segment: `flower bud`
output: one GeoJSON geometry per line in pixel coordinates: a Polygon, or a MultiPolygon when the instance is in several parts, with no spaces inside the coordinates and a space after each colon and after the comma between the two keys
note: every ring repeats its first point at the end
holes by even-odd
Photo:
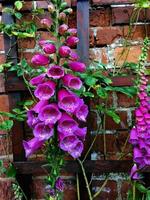
{"type": "Polygon", "coordinates": [[[65,21],[66,17],[66,14],[63,12],[62,11],[59,15],[59,19],[63,21],[65,21]]]}
{"type": "Polygon", "coordinates": [[[47,65],[49,62],[50,61],[48,57],[42,54],[37,54],[33,56],[31,60],[31,63],[34,65],[38,66],[47,65]]]}
{"type": "Polygon", "coordinates": [[[42,46],[48,43],[48,41],[46,40],[40,39],[38,43],[39,46],[42,47],[44,47],[42,46]]]}
{"type": "Polygon", "coordinates": [[[58,30],[60,35],[64,35],[68,29],[68,25],[64,24],[60,25],[60,26],[58,30]]]}
{"type": "Polygon", "coordinates": [[[47,18],[45,18],[41,20],[40,23],[44,26],[48,28],[50,28],[52,24],[52,20],[47,18]]]}
{"type": "Polygon", "coordinates": [[[75,71],[76,72],[84,72],[86,69],[86,67],[84,63],[75,61],[72,62],[71,60],[68,64],[71,70],[75,71]]]}
{"type": "Polygon", "coordinates": [[[59,49],[59,55],[62,57],[68,57],[70,55],[71,51],[70,47],[66,46],[61,46],[59,49]]]}
{"type": "Polygon", "coordinates": [[[56,52],[56,48],[54,44],[48,43],[46,44],[44,44],[43,47],[43,51],[48,54],[52,54],[56,52]]]}
{"type": "Polygon", "coordinates": [[[55,11],[55,7],[51,2],[48,6],[48,10],[51,14],[52,13],[55,11]]]}
{"type": "Polygon", "coordinates": [[[75,28],[71,28],[66,31],[71,35],[74,36],[78,35],[77,34],[77,29],[75,28]]]}
{"type": "Polygon", "coordinates": [[[73,36],[69,36],[66,41],[66,44],[71,47],[77,46],[76,45],[79,41],[79,39],[77,37],[73,36]]]}
{"type": "Polygon", "coordinates": [[[74,11],[70,8],[66,9],[63,11],[63,12],[68,15],[68,14],[72,14],[73,12],[74,11]]]}

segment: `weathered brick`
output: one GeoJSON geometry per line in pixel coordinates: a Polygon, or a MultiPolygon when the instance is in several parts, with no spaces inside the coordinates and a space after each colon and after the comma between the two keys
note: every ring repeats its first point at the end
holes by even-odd
{"type": "Polygon", "coordinates": [[[131,187],[132,186],[128,183],[130,182],[124,181],[123,181],[121,185],[121,194],[122,200],[126,200],[127,198],[128,191],[131,187]]]}
{"type": "Polygon", "coordinates": [[[111,44],[115,39],[119,38],[123,35],[122,28],[118,27],[102,27],[97,29],[96,41],[96,45],[98,46],[111,44]]]}
{"type": "Polygon", "coordinates": [[[102,8],[102,9],[95,10],[91,10],[90,15],[90,26],[93,27],[105,26],[109,26],[110,22],[110,11],[107,7],[106,9],[102,8]]]}
{"type": "MultiPolygon", "coordinates": [[[[128,7],[116,7],[112,8],[112,23],[115,24],[126,24],[130,22],[131,16],[133,16],[135,13],[133,5],[132,7],[126,6],[128,7]]],[[[144,10],[142,10],[138,13],[140,14],[136,16],[134,20],[133,18],[134,22],[140,21],[143,22],[146,21],[144,20],[149,21],[150,19],[150,12],[148,9],[145,14],[144,10]]]]}
{"type": "Polygon", "coordinates": [[[132,98],[131,98],[126,95],[121,93],[117,93],[118,100],[117,100],[119,108],[120,107],[131,107],[135,106],[135,101],[136,97],[135,96],[132,98]]]}
{"type": "MultiPolygon", "coordinates": [[[[12,144],[11,139],[13,138],[8,135],[6,135],[0,138],[0,156],[3,155],[7,155],[12,153],[12,144]]],[[[0,134],[1,136],[1,132],[0,130],[0,134]]]]}
{"type": "Polygon", "coordinates": [[[0,200],[7,200],[5,199],[10,200],[12,200],[14,197],[11,187],[12,181],[11,179],[0,178],[0,200]]]}
{"type": "Polygon", "coordinates": [[[19,39],[18,42],[18,48],[25,49],[33,49],[34,48],[36,43],[35,40],[36,39],[28,38],[26,39],[19,39]]]}
{"type": "MultiPolygon", "coordinates": [[[[117,198],[117,185],[115,181],[113,181],[109,180],[106,185],[102,190],[102,192],[94,199],[97,200],[111,200],[109,199],[113,200],[116,200],[117,198]]],[[[104,181],[93,181],[92,187],[94,191],[96,190],[97,192],[99,188],[103,185],[104,181]]]]}
{"type": "Polygon", "coordinates": [[[93,4],[104,5],[117,4],[131,3],[133,3],[133,1],[131,0],[92,0],[93,4]]]}
{"type": "Polygon", "coordinates": [[[124,129],[128,128],[127,121],[127,113],[124,111],[121,111],[117,112],[120,117],[121,121],[119,124],[116,124],[111,117],[107,116],[106,117],[106,123],[105,121],[106,127],[105,125],[107,131],[108,130],[113,130],[120,129],[124,129]]]}

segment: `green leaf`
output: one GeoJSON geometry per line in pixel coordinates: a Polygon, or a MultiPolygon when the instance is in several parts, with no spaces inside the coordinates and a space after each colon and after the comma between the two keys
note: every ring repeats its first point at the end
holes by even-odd
{"type": "Polygon", "coordinates": [[[89,86],[91,87],[95,85],[97,81],[97,79],[91,76],[89,76],[85,79],[85,83],[89,86]]]}
{"type": "Polygon", "coordinates": [[[11,120],[7,120],[3,121],[0,125],[0,130],[8,131],[11,130],[12,126],[13,128],[13,121],[11,120]]]}
{"type": "Polygon", "coordinates": [[[6,175],[8,177],[12,177],[13,179],[16,175],[16,170],[13,164],[10,164],[8,170],[7,168],[6,175]]]}
{"type": "Polygon", "coordinates": [[[150,190],[147,190],[146,196],[146,200],[150,200],[150,190]]]}
{"type": "Polygon", "coordinates": [[[112,117],[113,121],[118,124],[120,123],[120,119],[119,115],[116,114],[115,111],[111,110],[106,110],[106,114],[111,117],[112,117]]]}
{"type": "Polygon", "coordinates": [[[11,113],[7,112],[0,112],[0,115],[12,118],[14,118],[15,115],[11,113]]]}
{"type": "Polygon", "coordinates": [[[97,95],[103,99],[106,99],[108,96],[107,92],[104,88],[100,87],[96,89],[97,95]]]}
{"type": "Polygon", "coordinates": [[[87,91],[88,92],[84,92],[83,94],[85,97],[89,97],[93,98],[94,96],[95,95],[91,92],[87,91]]]}
{"type": "Polygon", "coordinates": [[[134,87],[116,87],[108,86],[105,88],[107,91],[111,91],[120,92],[127,95],[127,96],[132,97],[137,94],[137,89],[134,87]]]}
{"type": "Polygon", "coordinates": [[[15,12],[14,14],[17,19],[21,19],[22,18],[22,14],[18,12],[15,12]]]}
{"type": "Polygon", "coordinates": [[[20,1],[16,1],[14,4],[17,10],[19,10],[23,7],[23,3],[20,1]]]}
{"type": "Polygon", "coordinates": [[[147,193],[148,189],[145,187],[143,187],[145,186],[137,182],[135,185],[136,188],[142,193],[147,193]]]}

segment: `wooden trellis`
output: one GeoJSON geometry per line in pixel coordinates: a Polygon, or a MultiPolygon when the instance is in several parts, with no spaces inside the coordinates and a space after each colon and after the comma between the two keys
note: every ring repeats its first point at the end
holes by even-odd
{"type": "MultiPolygon", "coordinates": [[[[32,174],[38,173],[43,174],[45,173],[42,166],[46,162],[36,161],[27,161],[25,157],[22,142],[25,136],[25,132],[24,125],[18,122],[15,122],[15,125],[12,131],[14,136],[12,137],[14,162],[18,173],[18,179],[24,189],[24,191],[30,200],[30,193],[29,187],[32,176],[32,174]]],[[[78,35],[80,39],[80,42],[78,46],[78,52],[83,62],[88,63],[89,54],[88,50],[89,50],[89,0],[77,0],[77,21],[78,35]]],[[[121,172],[128,172],[132,165],[132,161],[127,160],[121,161],[96,160],[98,161],[87,160],[84,164],[85,169],[89,173],[98,173],[121,172]]],[[[22,99],[22,94],[26,91],[26,87],[24,85],[22,80],[16,77],[16,75],[12,73],[9,73],[5,75],[6,77],[6,91],[10,98],[10,102],[11,108],[15,107],[16,103],[22,99]]],[[[62,171],[77,173],[81,173],[81,169],[76,161],[67,161],[62,171]]],[[[130,79],[125,77],[118,77],[113,79],[113,86],[128,86],[132,85],[132,76],[130,79]]],[[[5,53],[7,53],[11,46],[15,41],[15,37],[10,38],[5,35],[5,53]]],[[[8,24],[13,23],[14,19],[11,15],[2,12],[2,18],[4,23],[8,24]]],[[[12,49],[10,54],[13,58],[14,63],[17,63],[17,44],[12,49]]],[[[2,3],[4,7],[12,7],[14,1],[10,1],[1,0],[0,3],[2,3]]],[[[144,172],[150,172],[149,168],[145,169],[144,168],[144,172]]],[[[90,145],[90,138],[87,143],[90,145]]]]}

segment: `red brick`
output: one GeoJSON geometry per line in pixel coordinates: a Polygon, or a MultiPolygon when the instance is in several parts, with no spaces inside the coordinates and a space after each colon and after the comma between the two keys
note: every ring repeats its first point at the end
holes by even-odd
{"type": "Polygon", "coordinates": [[[105,26],[109,26],[110,22],[110,11],[107,7],[106,9],[102,8],[103,9],[95,10],[91,10],[90,15],[90,26],[92,27],[105,26]]]}
{"type": "Polygon", "coordinates": [[[74,10],[73,13],[69,16],[68,23],[69,27],[72,28],[76,28],[77,26],[77,22],[76,13],[74,10]]]}
{"type": "MultiPolygon", "coordinates": [[[[113,181],[109,180],[106,185],[103,189],[101,193],[100,194],[97,198],[94,199],[96,200],[116,200],[117,198],[117,185],[115,181],[113,181]]],[[[97,190],[103,185],[104,181],[93,181],[92,187],[94,191],[94,188],[98,189],[97,190]]]]}
{"type": "MultiPolygon", "coordinates": [[[[116,8],[112,8],[112,23],[115,24],[126,24],[130,22],[131,16],[135,13],[134,8],[135,7],[114,7],[116,8]]],[[[143,22],[144,21],[146,20],[144,19],[149,20],[150,18],[150,12],[149,10],[145,11],[147,12],[145,17],[145,15],[144,10],[141,10],[139,16],[138,20],[136,15],[136,19],[135,17],[134,22],[139,21],[143,22]]]]}
{"type": "Polygon", "coordinates": [[[4,112],[8,112],[9,110],[9,102],[8,95],[0,95],[0,111],[4,112]]]}
{"type": "Polygon", "coordinates": [[[0,51],[4,51],[4,38],[2,34],[0,34],[0,51]]]}
{"type": "Polygon", "coordinates": [[[135,106],[135,102],[136,98],[135,96],[132,98],[128,97],[128,96],[121,93],[117,93],[118,101],[118,106],[121,107],[131,107],[135,106]]]}
{"type": "Polygon", "coordinates": [[[129,26],[124,26],[123,33],[123,34],[127,39],[138,40],[143,40],[145,38],[146,34],[146,30],[147,28],[147,32],[148,36],[147,34],[148,37],[150,33],[150,25],[146,25],[146,27],[143,25],[136,25],[132,27],[130,35],[129,32],[129,26]]]}
{"type": "Polygon", "coordinates": [[[94,32],[91,28],[90,31],[89,35],[90,33],[89,43],[90,47],[93,47],[95,42],[94,36],[94,32]]]}
{"type": "Polygon", "coordinates": [[[126,200],[127,198],[128,191],[131,187],[132,186],[128,183],[130,182],[124,181],[123,182],[121,185],[121,194],[122,200],[126,200]]]}
{"type": "Polygon", "coordinates": [[[5,55],[4,54],[0,54],[0,64],[4,64],[6,61],[5,55]]]}
{"type": "MultiPolygon", "coordinates": [[[[8,135],[7,137],[6,135],[0,138],[0,155],[7,155],[12,153],[12,144],[11,140],[12,138],[8,135]]],[[[0,134],[1,136],[1,132],[0,130],[0,134]]]]}
{"type": "Polygon", "coordinates": [[[19,39],[18,42],[18,48],[26,49],[30,49],[34,48],[36,43],[35,40],[36,39],[31,38],[27,38],[25,39],[19,39]]]}
{"type": "Polygon", "coordinates": [[[98,28],[97,30],[96,41],[97,46],[106,45],[111,44],[115,39],[119,38],[123,35],[122,28],[118,27],[106,27],[102,28],[98,28]]]}
{"type": "Polygon", "coordinates": [[[121,4],[128,3],[133,3],[133,1],[131,0],[92,0],[93,4],[105,5],[114,4],[118,4],[123,3],[121,4]]]}
{"type": "Polygon", "coordinates": [[[10,200],[14,199],[14,197],[11,186],[12,182],[11,180],[6,179],[2,178],[4,179],[0,179],[0,200],[7,200],[5,199],[10,200]]]}
{"type": "Polygon", "coordinates": [[[0,73],[0,93],[3,93],[5,90],[5,85],[4,74],[0,73]]]}
{"type": "Polygon", "coordinates": [[[128,128],[127,121],[127,113],[124,111],[121,111],[117,112],[120,117],[121,121],[120,124],[117,124],[113,121],[111,117],[106,116],[106,123],[105,121],[106,126],[106,130],[113,130],[120,129],[124,129],[128,128]]]}

